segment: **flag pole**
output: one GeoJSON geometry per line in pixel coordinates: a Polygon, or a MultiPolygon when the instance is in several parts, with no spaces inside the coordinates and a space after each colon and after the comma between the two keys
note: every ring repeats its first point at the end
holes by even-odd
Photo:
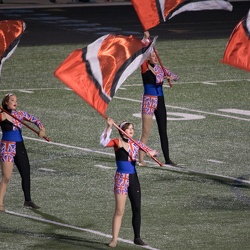
{"type": "MultiPolygon", "coordinates": [[[[143,151],[146,153],[149,152],[143,148],[139,143],[132,138],[124,131],[116,124],[114,123],[113,125],[120,131],[134,143],[143,151]]],[[[150,157],[155,161],[161,166],[163,166],[163,163],[162,163],[157,159],[153,156],[150,157]]]]}
{"type": "MultiPolygon", "coordinates": [[[[34,132],[38,135],[39,135],[39,132],[34,129],[22,121],[16,117],[15,117],[10,113],[1,107],[0,108],[1,110],[9,115],[24,125],[34,132]]],[[[44,136],[43,138],[49,142],[51,140],[49,138],[44,136]]]]}
{"type": "MultiPolygon", "coordinates": [[[[127,139],[128,138],[134,143],[143,151],[146,153],[148,152],[147,150],[143,148],[140,144],[131,137],[123,130],[115,123],[113,123],[114,126],[125,135],[126,135],[127,139]]],[[[152,159],[160,165],[158,166],[161,166],[162,168],[163,164],[164,163],[162,163],[157,159],[153,156],[151,156],[152,159]]],[[[107,121],[108,117],[106,115],[100,113],[107,121]]]]}

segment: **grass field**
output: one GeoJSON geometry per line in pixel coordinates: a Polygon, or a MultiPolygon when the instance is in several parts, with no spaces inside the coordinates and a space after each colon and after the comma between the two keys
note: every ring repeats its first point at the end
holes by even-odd
{"type": "MultiPolygon", "coordinates": [[[[23,133],[32,168],[32,198],[42,208],[36,211],[23,208],[23,195],[21,190],[19,173],[15,170],[5,200],[7,212],[0,214],[0,249],[22,250],[56,249],[60,250],[75,249],[108,249],[107,244],[111,235],[111,226],[114,207],[113,186],[113,177],[115,170],[115,163],[112,149],[103,149],[99,144],[99,137],[105,126],[105,120],[73,92],[68,89],[53,76],[54,69],[74,50],[87,44],[75,44],[38,47],[27,47],[19,46],[11,58],[4,63],[0,84],[0,95],[12,92],[18,96],[19,109],[25,110],[41,119],[52,142],[39,139],[32,131],[24,128],[23,133]]],[[[249,178],[249,165],[250,79],[249,73],[220,63],[228,39],[209,40],[157,41],[157,46],[161,59],[172,71],[180,76],[180,81],[170,90],[166,85],[165,94],[168,112],[168,128],[171,155],[173,160],[192,170],[227,176],[249,178]]],[[[154,161],[148,160],[149,168],[137,168],[142,190],[142,238],[149,244],[148,249],[172,249],[176,250],[203,249],[229,250],[234,249],[249,249],[250,239],[249,219],[250,203],[249,188],[236,188],[223,182],[215,181],[205,177],[173,172],[157,167],[154,161]]],[[[109,105],[107,114],[117,122],[127,119],[135,124],[135,138],[139,138],[140,134],[141,121],[139,116],[142,87],[140,73],[138,69],[128,78],[109,105]]],[[[133,237],[130,206],[128,201],[120,235],[121,239],[117,249],[140,249],[132,243],[133,237]]],[[[156,124],[154,123],[148,145],[161,152],[156,124]]],[[[118,136],[117,131],[113,131],[113,136],[118,136]]],[[[158,160],[163,161],[162,154],[158,160]]]]}

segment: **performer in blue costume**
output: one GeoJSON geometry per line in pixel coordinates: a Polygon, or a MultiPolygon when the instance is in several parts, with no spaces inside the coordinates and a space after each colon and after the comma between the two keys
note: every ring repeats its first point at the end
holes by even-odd
{"type": "MultiPolygon", "coordinates": [[[[107,118],[107,128],[103,132],[100,138],[100,144],[105,147],[114,147],[117,169],[115,174],[114,183],[114,192],[116,205],[115,206],[115,210],[113,218],[112,234],[113,236],[111,241],[109,244],[110,247],[116,247],[119,233],[125,208],[126,198],[129,197],[131,203],[132,211],[132,224],[134,232],[134,243],[138,245],[146,245],[142,240],[140,235],[141,219],[141,194],[140,185],[135,166],[136,166],[136,157],[139,151],[139,145],[146,150],[148,156],[154,156],[158,154],[156,151],[151,149],[147,147],[142,143],[138,141],[138,145],[125,136],[121,131],[119,131],[121,138],[109,139],[112,131],[112,126],[114,122],[111,118],[107,118]]],[[[122,122],[119,127],[131,138],[133,137],[134,133],[134,127],[132,123],[126,122],[122,122]]]]}
{"type": "MultiPolygon", "coordinates": [[[[142,118],[142,132],[140,141],[146,145],[150,134],[153,119],[153,115],[155,115],[159,133],[162,151],[165,159],[165,164],[176,166],[176,164],[170,159],[169,150],[169,144],[167,132],[167,112],[165,104],[163,89],[164,80],[167,79],[172,85],[171,81],[176,81],[180,78],[174,74],[168,69],[166,67],[162,68],[162,66],[158,64],[158,60],[156,52],[152,51],[149,57],[141,66],[141,74],[143,83],[144,91],[142,101],[142,108],[141,112],[142,118]]],[[[142,166],[146,165],[144,161],[144,152],[140,150],[139,155],[139,165],[142,166]]],[[[142,41],[146,46],[149,42],[149,32],[145,30],[142,41]]]]}
{"type": "Polygon", "coordinates": [[[21,176],[22,184],[22,188],[24,195],[25,201],[23,206],[36,209],[41,208],[35,204],[31,199],[30,188],[30,165],[29,160],[25,146],[23,141],[22,132],[22,121],[27,121],[32,123],[36,125],[39,129],[39,137],[45,137],[45,129],[40,121],[40,120],[24,111],[17,111],[17,97],[11,93],[5,95],[2,101],[2,107],[5,112],[0,112],[0,124],[2,131],[0,158],[1,166],[2,176],[0,184],[0,211],[5,211],[5,208],[3,204],[3,200],[7,189],[7,186],[11,178],[13,170],[14,162],[21,176]]]}

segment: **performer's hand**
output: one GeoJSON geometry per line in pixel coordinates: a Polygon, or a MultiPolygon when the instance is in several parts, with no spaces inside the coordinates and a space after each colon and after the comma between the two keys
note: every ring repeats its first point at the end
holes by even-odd
{"type": "Polygon", "coordinates": [[[174,81],[175,79],[175,77],[173,76],[168,76],[164,75],[164,79],[171,80],[169,81],[174,81]]]}
{"type": "Polygon", "coordinates": [[[164,79],[167,79],[169,86],[172,87],[173,83],[172,84],[173,77],[168,76],[164,76],[164,79]]]}
{"type": "Polygon", "coordinates": [[[150,40],[149,39],[150,35],[148,31],[145,31],[144,34],[142,41],[145,46],[149,44],[150,40]]]}
{"type": "Polygon", "coordinates": [[[46,136],[45,128],[43,126],[40,130],[38,135],[40,135],[38,136],[42,138],[46,136]]]}
{"type": "Polygon", "coordinates": [[[149,39],[150,35],[148,31],[146,31],[145,30],[144,35],[143,39],[146,39],[144,40],[149,39]]]}
{"type": "Polygon", "coordinates": [[[113,127],[111,126],[115,123],[114,122],[112,118],[107,118],[107,123],[108,127],[113,127]]]}

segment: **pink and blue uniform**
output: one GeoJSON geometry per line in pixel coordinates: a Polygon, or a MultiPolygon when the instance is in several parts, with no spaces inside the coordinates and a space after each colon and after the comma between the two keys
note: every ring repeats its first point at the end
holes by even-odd
{"type": "MultiPolygon", "coordinates": [[[[123,147],[119,147],[119,138],[111,139],[110,137],[112,130],[109,131],[109,133],[106,133],[106,129],[102,134],[100,138],[100,144],[105,147],[113,147],[115,152],[115,156],[117,168],[114,179],[114,194],[128,195],[130,200],[133,214],[132,219],[132,223],[134,231],[135,238],[140,238],[141,211],[141,190],[140,185],[135,166],[136,166],[136,158],[139,151],[139,146],[130,140],[128,140],[129,148],[127,152],[123,147]]],[[[143,143],[137,142],[148,151],[152,150],[143,144],[143,143]]]]}
{"type": "Polygon", "coordinates": [[[12,121],[7,120],[9,119],[2,120],[2,116],[0,112],[0,125],[2,130],[2,134],[0,154],[0,160],[3,162],[14,162],[21,176],[22,182],[22,188],[24,193],[25,201],[31,201],[30,188],[30,165],[26,149],[24,145],[22,134],[22,128],[23,124],[20,121],[27,121],[32,123],[36,125],[40,129],[43,127],[39,119],[23,111],[14,111],[8,110],[12,116],[20,120],[19,121],[13,118],[12,117],[12,121]]]}
{"type": "MultiPolygon", "coordinates": [[[[141,72],[143,83],[144,91],[142,99],[141,113],[147,115],[155,115],[158,127],[159,134],[161,143],[161,146],[166,163],[170,161],[169,152],[169,146],[167,132],[167,112],[165,104],[164,95],[162,86],[164,82],[164,72],[161,66],[159,65],[150,64],[149,61],[145,61],[141,66],[141,72]]],[[[166,68],[164,68],[166,75],[170,77],[175,81],[176,81],[180,78],[174,74],[166,68]]]]}
{"type": "MultiPolygon", "coordinates": [[[[129,148],[127,152],[123,147],[119,147],[119,140],[118,138],[112,139],[109,137],[111,133],[111,132],[108,134],[106,138],[104,138],[105,132],[106,131],[104,131],[101,136],[101,140],[100,141],[101,145],[105,146],[106,147],[113,147],[115,152],[115,156],[117,168],[115,176],[115,179],[114,192],[120,194],[127,194],[128,192],[128,188],[130,185],[129,175],[136,174],[136,158],[140,149],[138,145],[132,141],[128,139],[129,148]]],[[[137,141],[138,144],[146,150],[148,151],[153,150],[141,143],[142,142],[137,141]]]]}

